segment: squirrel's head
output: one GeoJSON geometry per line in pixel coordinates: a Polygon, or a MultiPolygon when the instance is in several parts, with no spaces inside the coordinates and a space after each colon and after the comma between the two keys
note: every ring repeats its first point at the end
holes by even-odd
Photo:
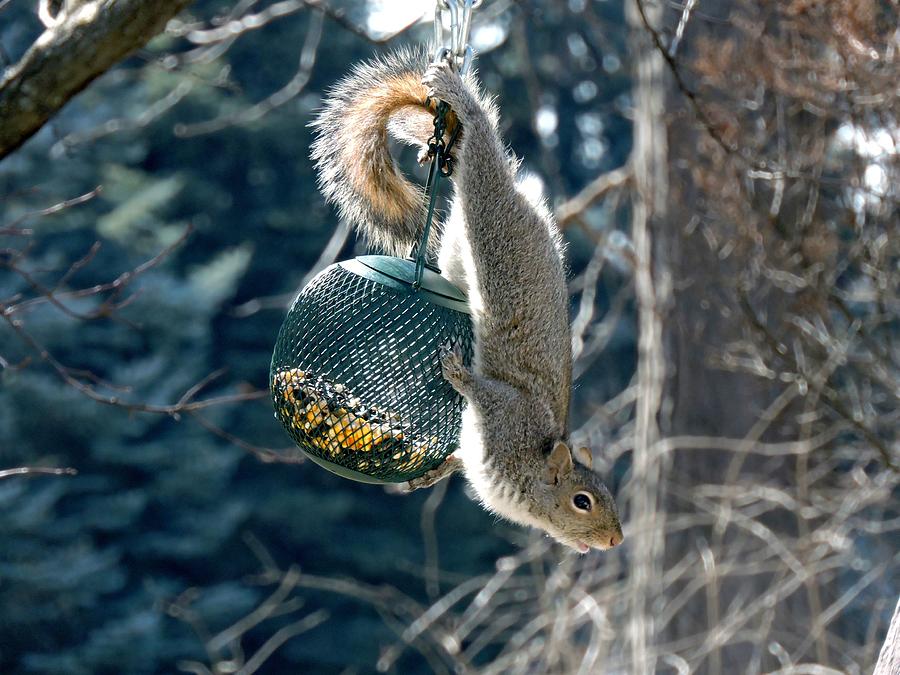
{"type": "Polygon", "coordinates": [[[541,513],[535,515],[539,517],[543,528],[557,541],[586,554],[592,548],[604,550],[622,543],[623,535],[616,506],[612,496],[597,474],[591,470],[591,451],[587,448],[579,448],[573,452],[567,444],[561,440],[555,442],[550,454],[546,457],[542,475],[536,488],[536,503],[540,505],[541,513]]]}

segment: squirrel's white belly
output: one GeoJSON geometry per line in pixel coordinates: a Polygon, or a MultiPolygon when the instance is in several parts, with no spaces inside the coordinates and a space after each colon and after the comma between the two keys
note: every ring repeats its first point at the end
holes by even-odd
{"type": "Polygon", "coordinates": [[[523,499],[514,487],[499,479],[495,473],[491,471],[490,462],[486,455],[486,450],[476,414],[469,408],[463,411],[459,450],[454,453],[463,462],[466,478],[484,507],[490,511],[513,522],[528,526],[540,527],[539,523],[529,513],[523,499]]]}

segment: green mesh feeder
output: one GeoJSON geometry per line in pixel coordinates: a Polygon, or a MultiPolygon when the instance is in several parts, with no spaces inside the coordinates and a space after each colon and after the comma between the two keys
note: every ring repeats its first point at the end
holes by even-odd
{"type": "Polygon", "coordinates": [[[457,446],[464,400],[441,375],[440,356],[443,347],[458,348],[466,364],[471,363],[473,336],[466,295],[424,263],[439,177],[450,173],[443,136],[446,106],[441,104],[435,121],[434,160],[425,193],[429,195],[428,214],[414,260],[371,255],[331,265],[315,277],[297,296],[280,330],[271,363],[270,384],[276,415],[296,443],[313,461],[343,477],[373,483],[409,481],[439,466],[457,446]]]}
{"type": "Polygon", "coordinates": [[[439,353],[444,345],[459,346],[466,363],[472,360],[472,331],[465,295],[436,272],[426,269],[419,287],[415,289],[415,263],[387,256],[365,256],[330,266],[314,278],[296,298],[279,333],[271,365],[270,380],[276,415],[298,446],[315,462],[342,476],[366,482],[400,482],[410,480],[439,465],[457,447],[463,400],[442,376],[439,353]]]}

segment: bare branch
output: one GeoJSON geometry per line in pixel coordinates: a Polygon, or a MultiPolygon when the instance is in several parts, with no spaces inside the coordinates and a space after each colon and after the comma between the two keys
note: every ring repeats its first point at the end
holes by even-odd
{"type": "Polygon", "coordinates": [[[322,33],[322,13],[317,11],[312,13],[306,39],[301,50],[298,69],[290,81],[281,89],[262,101],[246,109],[208,121],[189,125],[181,124],[175,127],[176,136],[187,137],[211,133],[233,125],[247,124],[258,120],[273,110],[296,98],[305,88],[312,74],[322,33]]]}
{"type": "Polygon", "coordinates": [[[35,467],[19,467],[12,469],[0,470],[0,479],[23,475],[77,475],[77,470],[69,467],[65,468],[35,467]]]}
{"type": "Polygon", "coordinates": [[[648,18],[644,4],[644,0],[634,0],[644,27],[650,36],[657,50],[663,58],[674,78],[676,85],[688,101],[702,125],[711,138],[724,150],[729,154],[734,154],[738,152],[738,148],[727,142],[712,121],[697,94],[686,82],[679,66],[674,57],[664,45],[660,34],[653,26],[648,18]]]}
{"type": "Polygon", "coordinates": [[[612,191],[627,186],[633,178],[633,172],[629,166],[624,166],[599,176],[586,186],[577,194],[556,208],[556,217],[559,225],[563,228],[571,221],[581,215],[597,201],[612,191]]]}
{"type": "Polygon", "coordinates": [[[683,35],[697,0],[687,0],[684,4],[681,16],[673,39],[669,48],[668,53],[674,58],[677,52],[678,47],[683,37],[683,35]]]}
{"type": "Polygon", "coordinates": [[[328,620],[330,613],[325,610],[319,610],[301,619],[280,629],[268,639],[237,673],[237,675],[251,675],[256,672],[275,651],[288,640],[312,629],[328,620]]]}
{"type": "Polygon", "coordinates": [[[384,36],[375,37],[362,27],[349,20],[342,9],[335,9],[323,0],[281,0],[256,13],[231,18],[220,26],[208,29],[185,25],[176,26],[170,31],[177,35],[184,35],[190,42],[200,45],[209,45],[229,40],[246,32],[259,29],[275,20],[294,14],[305,9],[318,10],[325,16],[347,30],[373,44],[379,44],[389,41],[420,21],[422,17],[417,17],[406,25],[384,36]]]}

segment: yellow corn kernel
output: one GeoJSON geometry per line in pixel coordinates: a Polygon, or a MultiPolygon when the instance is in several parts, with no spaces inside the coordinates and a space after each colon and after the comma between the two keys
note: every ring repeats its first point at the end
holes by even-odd
{"type": "Polygon", "coordinates": [[[306,417],[307,422],[314,426],[321,424],[326,418],[329,412],[327,405],[323,400],[316,400],[304,408],[304,412],[306,417]]]}
{"type": "Polygon", "coordinates": [[[347,435],[347,425],[349,421],[345,419],[347,414],[341,416],[342,413],[346,413],[346,410],[341,409],[336,412],[338,413],[329,415],[325,422],[328,424],[327,437],[336,443],[343,445],[347,435]]]}
{"type": "Polygon", "coordinates": [[[386,439],[391,438],[391,425],[384,423],[373,427],[372,432],[372,437],[371,441],[372,445],[378,445],[386,439]]]}
{"type": "Polygon", "coordinates": [[[349,438],[350,446],[356,450],[367,451],[372,450],[368,440],[371,438],[371,427],[361,418],[357,417],[351,423],[350,427],[351,433],[349,438]]]}
{"type": "Polygon", "coordinates": [[[318,449],[332,455],[339,454],[340,448],[331,443],[330,444],[326,438],[319,436],[317,436],[311,439],[311,444],[318,449]]]}

